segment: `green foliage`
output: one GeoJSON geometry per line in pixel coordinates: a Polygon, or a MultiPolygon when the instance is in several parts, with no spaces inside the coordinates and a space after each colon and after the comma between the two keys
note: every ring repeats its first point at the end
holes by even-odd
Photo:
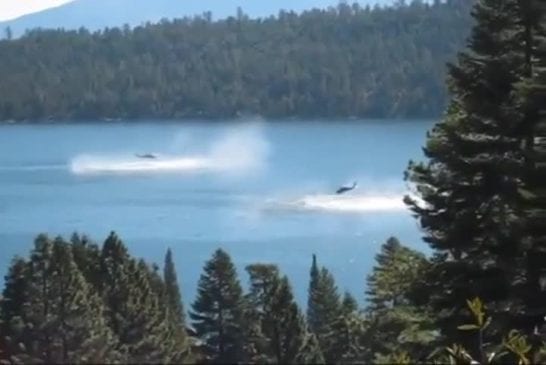
{"type": "Polygon", "coordinates": [[[422,254],[402,245],[396,238],[389,238],[386,243],[382,245],[380,253],[376,257],[376,264],[368,278],[368,284],[367,297],[370,304],[366,311],[367,319],[365,342],[368,360],[383,361],[391,360],[390,354],[410,353],[415,359],[423,359],[438,336],[437,332],[434,327],[434,318],[426,305],[418,305],[415,298],[419,293],[417,284],[428,267],[428,262],[422,254]]]}
{"type": "Polygon", "coordinates": [[[169,314],[169,306],[165,296],[166,288],[160,276],[145,263],[131,258],[121,240],[112,232],[100,251],[84,237],[73,234],[70,244],[59,237],[52,242],[46,235],[37,236],[30,260],[15,259],[11,265],[0,305],[0,319],[4,359],[14,363],[41,362],[51,363],[174,362],[179,363],[189,360],[188,346],[185,337],[185,330],[174,322],[169,314]]]}
{"type": "Polygon", "coordinates": [[[319,284],[319,275],[320,277],[319,268],[317,262],[316,256],[317,255],[313,254],[312,259],[312,263],[310,271],[310,279],[308,291],[307,314],[306,318],[310,329],[314,332],[319,326],[319,313],[315,312],[319,309],[316,308],[318,299],[319,301],[320,299],[317,292],[319,284]]]}
{"type": "Polygon", "coordinates": [[[356,300],[349,292],[345,292],[343,298],[341,305],[341,311],[346,314],[356,312],[358,309],[358,304],[356,300]]]}
{"type": "Polygon", "coordinates": [[[109,325],[119,340],[119,350],[124,357],[124,361],[133,362],[178,362],[184,359],[188,352],[189,344],[184,341],[185,334],[184,329],[174,322],[166,296],[166,288],[160,276],[151,269],[145,262],[131,258],[124,243],[112,232],[104,243],[101,254],[101,285],[103,298],[107,304],[106,317],[109,325]]]}
{"type": "Polygon", "coordinates": [[[179,327],[184,328],[185,326],[185,316],[182,302],[181,298],[180,289],[178,283],[177,275],[174,264],[172,258],[172,253],[170,249],[168,249],[165,259],[165,262],[163,278],[165,283],[166,289],[167,299],[170,306],[170,309],[173,315],[172,319],[179,327]]]}
{"type": "Polygon", "coordinates": [[[366,333],[368,324],[364,318],[357,310],[356,303],[352,297],[346,295],[343,304],[341,312],[331,325],[330,330],[326,338],[330,350],[331,356],[335,363],[363,363],[367,358],[368,350],[365,346],[366,342],[366,333]]]}
{"type": "Polygon", "coordinates": [[[100,288],[100,262],[101,251],[98,245],[90,241],[88,237],[74,233],[71,238],[70,241],[75,262],[87,281],[92,284],[96,288],[100,288]]]}
{"type": "Polygon", "coordinates": [[[416,363],[414,362],[406,352],[400,352],[402,353],[398,353],[391,355],[382,355],[378,354],[374,360],[374,364],[384,364],[388,365],[389,364],[408,365],[416,363]]]}
{"type": "Polygon", "coordinates": [[[243,341],[244,327],[243,323],[244,305],[244,300],[242,291],[235,268],[228,254],[222,250],[217,250],[209,261],[205,263],[204,271],[199,280],[197,297],[192,306],[190,316],[198,336],[204,343],[204,356],[206,361],[210,363],[235,363],[244,360],[244,346],[243,341]]]}
{"type": "Polygon", "coordinates": [[[165,259],[165,263],[163,277],[163,282],[160,278],[156,278],[156,287],[164,288],[164,295],[159,297],[163,299],[162,305],[167,304],[168,324],[171,328],[173,339],[174,350],[179,351],[174,361],[189,360],[190,352],[190,343],[185,329],[186,325],[185,318],[184,309],[179,287],[177,274],[174,263],[172,259],[172,252],[168,248],[165,259]]]}
{"type": "Polygon", "coordinates": [[[381,252],[375,256],[376,264],[367,279],[367,297],[373,309],[390,308],[406,303],[410,300],[409,296],[417,281],[424,273],[427,268],[427,260],[423,254],[404,246],[395,238],[391,237],[381,247],[381,252]]]}
{"type": "MultiPolygon", "coordinates": [[[[457,336],[463,336],[455,327],[465,318],[465,298],[480,296],[493,317],[503,318],[491,325],[483,341],[499,342],[503,333],[516,326],[527,333],[542,323],[546,310],[546,297],[539,278],[546,262],[541,254],[546,231],[533,229],[528,209],[521,193],[521,186],[530,186],[536,191],[546,180],[529,171],[526,142],[535,138],[537,122],[522,105],[519,94],[521,81],[529,77],[535,60],[544,60],[534,37],[542,31],[544,10],[536,6],[539,1],[497,0],[481,0],[476,3],[472,14],[476,22],[468,42],[469,48],[459,54],[457,62],[449,66],[449,85],[452,96],[445,117],[429,134],[425,152],[428,163],[410,163],[407,177],[414,187],[414,196],[407,197],[406,201],[417,217],[425,234],[425,239],[434,251],[434,261],[427,277],[426,290],[430,304],[438,315],[438,325],[445,337],[457,341],[457,336]],[[528,235],[533,231],[537,233],[533,242],[528,235]]],[[[535,200],[535,208],[545,208],[544,200],[535,200]]],[[[469,349],[471,354],[477,353],[478,349],[469,349]]]]}
{"type": "Polygon", "coordinates": [[[468,331],[474,331],[478,333],[477,340],[477,345],[478,351],[477,355],[478,361],[462,346],[457,344],[450,346],[445,349],[446,355],[438,357],[436,360],[442,363],[457,364],[488,364],[511,363],[521,365],[527,365],[532,363],[530,359],[532,358],[538,362],[542,362],[541,354],[545,344],[541,344],[538,348],[534,348],[528,341],[527,337],[516,330],[512,330],[503,339],[501,344],[483,343],[484,333],[492,322],[491,317],[486,317],[486,309],[483,303],[479,298],[467,301],[467,305],[475,323],[462,325],[458,327],[459,330],[468,331]]]}
{"type": "Polygon", "coordinates": [[[523,117],[523,135],[522,148],[524,152],[524,169],[520,192],[522,208],[523,226],[521,244],[525,247],[526,285],[525,290],[520,295],[528,310],[526,315],[529,328],[538,323],[542,322],[546,300],[546,289],[544,285],[544,271],[546,256],[544,249],[544,243],[546,239],[546,228],[544,224],[546,217],[546,190],[545,186],[546,176],[546,122],[545,117],[546,91],[546,9],[543,2],[537,1],[525,2],[528,16],[533,18],[538,24],[530,35],[533,39],[534,52],[527,76],[518,86],[518,97],[523,117]]]}
{"type": "Polygon", "coordinates": [[[334,321],[335,323],[341,314],[341,305],[337,287],[331,273],[325,267],[318,268],[315,255],[313,255],[312,266],[310,272],[310,280],[308,302],[308,316],[307,318],[310,330],[316,336],[326,362],[331,363],[338,361],[339,352],[334,340],[335,336],[333,332],[334,321]]]}
{"type": "Polygon", "coordinates": [[[0,303],[0,343],[2,350],[2,355],[0,359],[7,361],[17,353],[17,349],[11,344],[17,344],[22,342],[24,334],[24,325],[21,318],[21,309],[26,299],[28,283],[27,277],[28,273],[28,263],[23,259],[19,257],[15,257],[12,261],[5,279],[5,285],[0,303]]]}
{"type": "Polygon", "coordinates": [[[363,117],[429,117],[439,115],[445,105],[444,66],[462,45],[470,25],[469,9],[473,0],[460,0],[432,3],[416,1],[406,6],[369,8],[343,3],[325,10],[314,10],[298,14],[287,12],[265,19],[250,19],[245,16],[212,22],[207,16],[148,24],[131,29],[110,28],[92,34],[83,29],[76,31],[32,30],[20,39],[0,41],[0,120],[124,118],[225,118],[249,115],[261,115],[269,118],[300,117],[304,118],[363,117]]]}
{"type": "Polygon", "coordinates": [[[250,278],[250,289],[247,299],[252,312],[258,325],[259,335],[250,340],[255,342],[255,347],[260,355],[260,362],[280,364],[309,363],[323,363],[323,358],[316,337],[312,334],[308,333],[303,316],[294,300],[291,288],[286,276],[281,278],[277,267],[273,265],[254,264],[246,268],[250,278]]]}
{"type": "MultiPolygon", "coordinates": [[[[23,272],[24,288],[18,295],[21,301],[21,308],[11,311],[9,323],[14,325],[6,328],[7,342],[7,351],[12,362],[83,363],[111,362],[118,359],[119,355],[115,350],[116,341],[103,316],[104,308],[103,303],[78,269],[72,255],[71,247],[59,237],[53,243],[47,236],[38,236],[31,258],[23,272]]],[[[14,293],[18,291],[17,282],[7,283],[8,287],[14,284],[7,292],[14,293]]],[[[20,270],[21,260],[12,266],[13,272],[20,270]]]]}
{"type": "Polygon", "coordinates": [[[299,350],[294,362],[296,364],[324,364],[326,363],[320,349],[320,346],[314,334],[307,332],[303,340],[303,343],[299,350]]]}

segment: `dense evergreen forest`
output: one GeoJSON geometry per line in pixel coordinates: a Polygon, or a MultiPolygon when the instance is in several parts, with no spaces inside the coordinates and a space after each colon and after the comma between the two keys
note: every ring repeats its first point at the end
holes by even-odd
{"type": "Polygon", "coordinates": [[[162,118],[228,118],[257,115],[269,118],[398,117],[434,117],[440,115],[446,104],[445,65],[462,47],[471,25],[470,8],[474,0],[452,0],[430,3],[417,0],[407,5],[402,2],[392,7],[365,7],[344,3],[326,10],[311,10],[301,14],[282,12],[277,16],[264,19],[250,19],[242,12],[226,20],[212,21],[211,14],[131,28],[114,28],[92,33],[87,31],[33,30],[21,38],[8,40],[10,31],[6,29],[6,39],[0,41],[0,121],[162,118]]]}
{"type": "Polygon", "coordinates": [[[451,96],[444,118],[430,131],[424,150],[427,160],[421,163],[410,162],[405,176],[416,192],[405,200],[423,229],[424,238],[433,251],[429,258],[404,246],[391,237],[377,254],[375,267],[363,283],[362,294],[366,293],[367,304],[360,309],[352,295],[339,293],[332,275],[314,256],[310,258],[309,293],[306,313],[294,300],[289,281],[275,265],[259,263],[248,266],[246,291],[227,252],[218,249],[204,265],[196,299],[190,306],[183,306],[170,251],[166,255],[162,276],[158,267],[133,258],[115,233],[110,235],[101,247],[76,234],[70,242],[39,235],[28,258],[15,258],[8,272],[0,306],[0,361],[5,362],[95,362],[314,363],[382,363],[519,364],[546,363],[546,3],[541,0],[478,0],[472,12],[475,22],[467,47],[449,67],[448,80],[451,96]]]}
{"type": "Polygon", "coordinates": [[[0,306],[0,362],[15,363],[192,363],[258,363],[301,364],[368,362],[386,355],[397,348],[397,335],[408,337],[401,343],[415,349],[424,349],[424,343],[436,337],[431,318],[426,313],[404,304],[412,284],[426,269],[428,262],[424,255],[403,246],[394,238],[387,240],[377,258],[377,266],[368,279],[370,306],[360,313],[356,299],[348,293],[340,294],[328,269],[319,265],[315,256],[310,258],[309,296],[305,315],[294,299],[289,281],[275,265],[258,263],[247,266],[248,287],[246,292],[229,254],[218,249],[205,264],[198,285],[197,297],[186,314],[171,253],[167,251],[162,273],[157,265],[150,265],[131,256],[126,246],[114,232],[100,246],[90,241],[87,237],[74,234],[68,242],[59,237],[52,239],[44,235],[38,236],[28,258],[14,258],[8,273],[0,306]],[[392,300],[399,302],[396,307],[390,308],[392,300]]]}

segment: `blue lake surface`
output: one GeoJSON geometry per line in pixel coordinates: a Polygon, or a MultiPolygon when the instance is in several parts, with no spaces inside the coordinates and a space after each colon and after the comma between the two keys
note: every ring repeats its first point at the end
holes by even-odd
{"type": "Polygon", "coordinates": [[[292,282],[298,301],[305,304],[311,255],[316,253],[320,264],[329,268],[335,276],[340,290],[349,290],[363,303],[366,277],[381,243],[393,234],[406,244],[426,252],[417,223],[400,201],[407,190],[403,178],[403,172],[409,160],[422,158],[421,148],[432,121],[365,120],[316,122],[306,121],[259,122],[255,121],[101,123],[0,126],[0,269],[4,274],[13,255],[27,255],[37,233],[70,235],[74,231],[85,233],[101,243],[112,229],[117,232],[135,255],[162,266],[165,250],[172,247],[186,307],[194,299],[196,286],[203,264],[217,247],[229,252],[237,266],[243,286],[247,286],[246,265],[255,262],[276,263],[292,282]],[[358,181],[358,189],[340,196],[333,193],[339,186],[358,181]],[[134,153],[154,153],[158,159],[139,159],[134,153]]]}

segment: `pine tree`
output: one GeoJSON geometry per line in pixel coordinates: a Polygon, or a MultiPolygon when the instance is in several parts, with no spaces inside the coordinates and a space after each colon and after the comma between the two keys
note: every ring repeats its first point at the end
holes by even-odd
{"type": "Polygon", "coordinates": [[[397,238],[391,237],[381,247],[381,252],[375,256],[376,263],[367,279],[367,289],[366,294],[369,302],[372,309],[376,310],[386,308],[391,308],[398,305],[405,304],[409,302],[408,296],[416,282],[423,274],[427,267],[427,261],[424,255],[400,244],[397,238]]]}
{"type": "Polygon", "coordinates": [[[25,333],[22,321],[22,311],[28,285],[28,264],[23,258],[15,257],[12,261],[5,279],[5,285],[0,303],[0,344],[3,351],[0,359],[8,360],[18,352],[18,344],[22,343],[25,333]]]}
{"type": "Polygon", "coordinates": [[[546,7],[542,1],[527,1],[527,11],[534,21],[534,26],[529,37],[533,38],[533,47],[529,51],[534,53],[528,76],[519,86],[518,93],[521,104],[524,123],[522,130],[524,137],[522,147],[524,151],[525,161],[522,177],[522,187],[520,191],[522,200],[525,233],[522,242],[525,247],[525,291],[521,294],[527,310],[526,317],[521,324],[528,329],[539,327],[543,333],[546,327],[540,324],[546,314],[546,288],[545,284],[546,262],[546,255],[543,248],[546,241],[546,228],[544,224],[546,220],[546,7]]]}
{"type": "MultiPolygon", "coordinates": [[[[108,324],[115,334],[119,337],[122,330],[123,322],[123,308],[128,299],[131,294],[131,280],[129,271],[130,258],[127,249],[123,243],[113,231],[105,241],[102,248],[100,261],[101,267],[101,277],[99,283],[100,290],[105,302],[108,321],[108,324]]],[[[119,345],[122,345],[122,340],[119,345]]]]}
{"type": "Polygon", "coordinates": [[[193,304],[190,316],[198,336],[205,343],[204,352],[205,360],[209,363],[235,363],[244,361],[243,327],[244,299],[235,268],[229,255],[224,251],[220,249],[215,252],[210,260],[206,262],[203,273],[199,280],[197,297],[193,304]]]}
{"type": "Polygon", "coordinates": [[[341,306],[341,309],[342,313],[346,314],[353,313],[358,311],[358,304],[356,300],[349,292],[345,292],[343,298],[341,306]]]}
{"type": "Polygon", "coordinates": [[[433,318],[425,305],[417,306],[414,296],[419,287],[418,282],[427,270],[428,264],[424,255],[400,244],[396,238],[389,238],[386,243],[382,245],[380,253],[376,257],[376,263],[367,279],[368,285],[367,296],[369,305],[366,311],[367,319],[365,347],[370,351],[367,361],[404,350],[417,359],[424,359],[431,344],[437,337],[433,324],[433,318]]]}
{"type": "Polygon", "coordinates": [[[184,328],[185,326],[185,316],[176,271],[172,257],[172,253],[169,248],[166,254],[163,278],[165,284],[167,297],[170,308],[173,315],[173,320],[179,327],[184,328]]]}
{"type": "Polygon", "coordinates": [[[85,235],[81,236],[75,232],[71,237],[70,241],[74,259],[78,267],[88,282],[93,285],[96,289],[100,288],[100,259],[101,253],[98,245],[90,241],[85,235]]]}
{"type": "Polygon", "coordinates": [[[425,154],[429,161],[425,164],[410,163],[407,178],[414,183],[417,197],[408,197],[406,201],[417,216],[425,233],[425,239],[435,251],[433,280],[429,294],[430,300],[439,316],[439,324],[443,332],[451,338],[456,338],[456,328],[466,314],[465,300],[478,296],[483,299],[494,318],[504,318],[490,332],[492,337],[499,337],[509,328],[517,325],[519,313],[526,310],[521,295],[521,272],[525,248],[522,244],[522,216],[519,189],[522,164],[521,138],[522,122],[515,95],[517,84],[529,70],[531,21],[525,8],[529,1],[507,0],[481,0],[476,3],[473,13],[475,24],[469,42],[469,49],[459,55],[457,64],[449,66],[449,81],[451,101],[443,121],[436,125],[428,136],[425,154]]]}
{"type": "Polygon", "coordinates": [[[78,363],[113,362],[119,357],[115,350],[115,340],[104,319],[102,302],[87,283],[75,264],[70,247],[59,237],[53,243],[45,236],[38,236],[27,271],[27,283],[22,310],[18,316],[23,327],[24,335],[19,343],[13,343],[11,359],[15,362],[78,363]]]}
{"type": "Polygon", "coordinates": [[[366,343],[365,338],[367,331],[367,324],[365,320],[357,311],[354,299],[346,296],[343,305],[341,312],[331,326],[331,330],[327,339],[331,349],[331,358],[335,360],[333,362],[342,364],[351,363],[361,363],[368,362],[371,357],[364,345],[366,343]]]}
{"type": "Polygon", "coordinates": [[[307,331],[304,319],[294,299],[288,280],[286,276],[281,278],[277,266],[257,264],[248,266],[246,270],[250,277],[250,291],[248,295],[249,304],[256,314],[255,318],[259,324],[260,334],[259,341],[256,346],[263,362],[283,364],[302,363],[313,363],[322,362],[323,358],[315,336],[307,331]]]}
{"type": "Polygon", "coordinates": [[[308,315],[312,315],[308,320],[310,329],[316,336],[326,362],[331,363],[337,360],[335,355],[338,351],[332,347],[335,345],[330,341],[332,328],[333,324],[338,318],[340,314],[340,300],[337,288],[333,277],[329,271],[323,267],[319,270],[317,264],[316,257],[314,254],[310,274],[310,279],[308,305],[308,315]]]}
{"type": "Polygon", "coordinates": [[[142,261],[144,270],[147,272],[152,291],[157,300],[157,305],[156,309],[165,323],[162,333],[163,341],[162,346],[169,362],[176,363],[181,363],[196,362],[191,352],[191,343],[188,337],[184,323],[181,323],[178,316],[171,307],[170,299],[168,293],[168,287],[159,273],[159,267],[154,264],[151,268],[142,261]]]}
{"type": "Polygon", "coordinates": [[[149,363],[182,362],[187,354],[187,343],[179,342],[173,327],[170,322],[169,307],[166,300],[162,303],[162,296],[164,299],[165,288],[160,276],[153,272],[143,260],[137,261],[129,256],[127,249],[121,240],[112,232],[103,245],[101,256],[102,291],[107,308],[106,315],[108,324],[119,340],[119,352],[123,354],[123,362],[139,363],[149,363]]]}
{"type": "Polygon", "coordinates": [[[320,318],[317,312],[316,304],[319,299],[317,296],[317,292],[319,283],[319,269],[317,263],[316,255],[313,253],[312,259],[312,263],[310,271],[310,279],[308,292],[307,315],[306,319],[308,324],[311,331],[315,332],[319,325],[320,318]]]}
{"type": "Polygon", "coordinates": [[[320,345],[316,337],[313,333],[307,332],[303,339],[303,343],[299,350],[294,362],[296,364],[322,364],[326,363],[321,350],[320,349],[320,345]]]}

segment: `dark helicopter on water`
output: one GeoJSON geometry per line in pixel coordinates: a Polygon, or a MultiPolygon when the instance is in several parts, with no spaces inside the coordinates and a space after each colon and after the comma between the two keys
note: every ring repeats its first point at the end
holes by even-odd
{"type": "Polygon", "coordinates": [[[157,156],[155,154],[149,153],[145,153],[147,154],[135,154],[136,157],[143,159],[157,159],[157,156]]]}
{"type": "Polygon", "coordinates": [[[353,182],[352,186],[341,186],[336,192],[336,194],[342,194],[355,189],[357,186],[357,182],[353,182]]]}

